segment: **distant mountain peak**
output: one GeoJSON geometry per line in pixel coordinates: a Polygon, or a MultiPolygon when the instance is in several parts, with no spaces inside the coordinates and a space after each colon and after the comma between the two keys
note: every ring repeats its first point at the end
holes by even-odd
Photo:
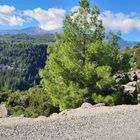
{"type": "Polygon", "coordinates": [[[9,34],[18,34],[22,33],[34,35],[41,34],[46,34],[51,33],[51,32],[44,30],[39,27],[27,27],[27,28],[16,30],[17,29],[13,30],[0,30],[0,35],[9,34]]]}
{"type": "MultiPolygon", "coordinates": [[[[8,34],[12,35],[10,34],[23,34],[21,33],[25,34],[32,35],[37,35],[50,34],[55,32],[51,31],[47,31],[42,29],[42,28],[35,26],[33,27],[28,27],[23,29],[15,30],[17,29],[13,30],[0,30],[0,35],[8,34]]],[[[125,49],[127,47],[132,47],[138,44],[140,42],[131,41],[127,41],[121,38],[120,38],[118,42],[118,44],[121,49],[125,49]]],[[[57,32],[62,33],[62,30],[60,30],[57,32]]]]}

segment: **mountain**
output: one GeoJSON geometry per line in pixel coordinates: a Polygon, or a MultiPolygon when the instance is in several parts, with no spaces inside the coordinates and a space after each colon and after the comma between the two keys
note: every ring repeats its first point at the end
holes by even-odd
{"type": "Polygon", "coordinates": [[[0,30],[0,35],[9,34],[21,34],[22,33],[34,35],[43,34],[47,34],[52,32],[50,32],[46,31],[38,27],[30,27],[26,28],[17,30],[0,30]]]}
{"type": "MultiPolygon", "coordinates": [[[[26,28],[17,30],[0,30],[0,35],[8,34],[12,35],[13,34],[22,34],[22,33],[30,35],[39,35],[50,34],[54,32],[52,32],[46,31],[38,27],[30,27],[26,28]]],[[[121,38],[120,38],[118,42],[118,44],[121,49],[125,49],[127,47],[132,47],[139,43],[139,42],[132,41],[128,41],[121,38]]],[[[60,33],[61,33],[61,31],[57,31],[60,33]]]]}
{"type": "Polygon", "coordinates": [[[128,41],[121,38],[120,38],[118,42],[118,44],[120,48],[121,49],[125,49],[127,47],[131,48],[140,43],[140,42],[132,41],[128,41]]]}

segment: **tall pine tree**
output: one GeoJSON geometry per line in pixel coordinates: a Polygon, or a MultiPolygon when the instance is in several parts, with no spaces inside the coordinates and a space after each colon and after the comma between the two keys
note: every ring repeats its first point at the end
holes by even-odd
{"type": "Polygon", "coordinates": [[[42,79],[41,83],[51,98],[54,106],[58,107],[61,111],[67,108],[72,108],[80,106],[83,102],[87,101],[95,103],[94,98],[94,94],[104,96],[110,94],[110,88],[114,81],[112,77],[112,69],[116,63],[117,59],[117,47],[113,43],[109,43],[105,41],[105,36],[104,29],[102,25],[102,21],[98,18],[99,14],[99,9],[95,6],[91,9],[87,0],[80,0],[78,8],[74,8],[71,13],[67,15],[63,23],[63,34],[61,35],[56,34],[56,41],[48,47],[48,58],[46,62],[46,65],[44,69],[40,71],[40,75],[42,79]]]}

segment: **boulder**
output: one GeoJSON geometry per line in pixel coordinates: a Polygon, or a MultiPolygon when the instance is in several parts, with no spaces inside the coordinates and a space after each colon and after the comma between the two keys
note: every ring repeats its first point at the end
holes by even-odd
{"type": "Polygon", "coordinates": [[[133,82],[133,81],[137,81],[138,79],[136,72],[137,71],[130,71],[132,72],[128,72],[128,76],[130,81],[133,82]]]}
{"type": "Polygon", "coordinates": [[[124,86],[124,93],[133,94],[135,94],[137,91],[137,87],[136,89],[137,82],[135,81],[131,82],[130,82],[125,85],[124,86]]]}
{"type": "Polygon", "coordinates": [[[44,116],[39,116],[35,119],[38,120],[44,120],[48,117],[44,116]]]}
{"type": "Polygon", "coordinates": [[[130,82],[125,85],[127,88],[129,86],[136,87],[137,83],[137,81],[132,81],[134,82],[130,82]]]}
{"type": "Polygon", "coordinates": [[[50,117],[54,117],[58,115],[58,113],[54,113],[50,115],[50,117]]]}
{"type": "Polygon", "coordinates": [[[137,93],[136,92],[136,87],[125,85],[124,88],[124,93],[133,94],[137,93]]]}
{"type": "Polygon", "coordinates": [[[93,107],[92,104],[86,102],[82,104],[81,107],[83,109],[92,108],[93,107]]]}
{"type": "Polygon", "coordinates": [[[8,117],[9,114],[7,108],[4,106],[0,106],[0,118],[3,118],[8,117]]]}

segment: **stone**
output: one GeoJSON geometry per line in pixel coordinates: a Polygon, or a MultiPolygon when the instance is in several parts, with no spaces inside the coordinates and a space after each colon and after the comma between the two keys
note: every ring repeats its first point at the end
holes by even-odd
{"type": "Polygon", "coordinates": [[[132,71],[128,73],[128,76],[131,82],[136,81],[138,80],[137,75],[135,71],[132,71]]]}
{"type": "Polygon", "coordinates": [[[124,93],[133,94],[137,93],[136,92],[136,87],[125,85],[124,88],[124,93]]]}
{"type": "Polygon", "coordinates": [[[103,103],[99,103],[97,104],[96,104],[92,107],[98,107],[105,106],[105,104],[103,103]]]}
{"type": "Polygon", "coordinates": [[[63,111],[58,114],[60,115],[66,115],[71,111],[73,110],[71,109],[67,109],[63,110],[63,111]]]}
{"type": "Polygon", "coordinates": [[[130,82],[125,85],[125,86],[129,86],[136,87],[137,83],[137,81],[132,81],[134,82],[130,82]]]}
{"type": "Polygon", "coordinates": [[[83,109],[92,108],[93,107],[92,104],[86,102],[82,104],[81,107],[83,109]]]}
{"type": "Polygon", "coordinates": [[[121,82],[125,77],[125,74],[117,73],[113,76],[116,82],[117,83],[121,82]]]}
{"type": "Polygon", "coordinates": [[[54,117],[58,115],[58,113],[54,113],[50,115],[50,117],[54,117]]]}
{"type": "Polygon", "coordinates": [[[137,79],[140,79],[140,70],[136,70],[137,79]]]}
{"type": "Polygon", "coordinates": [[[23,114],[21,114],[20,117],[23,118],[26,116],[23,114]]]}
{"type": "Polygon", "coordinates": [[[0,118],[3,118],[8,117],[9,114],[7,108],[3,105],[1,106],[0,107],[0,118]]]}

